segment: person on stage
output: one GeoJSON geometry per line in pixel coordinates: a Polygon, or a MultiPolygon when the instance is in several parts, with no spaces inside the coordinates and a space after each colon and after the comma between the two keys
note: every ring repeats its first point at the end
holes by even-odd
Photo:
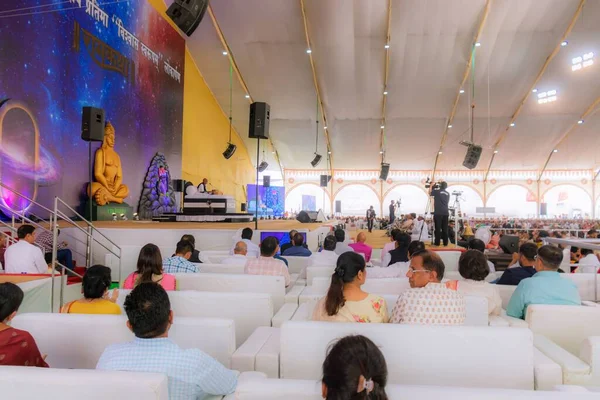
{"type": "Polygon", "coordinates": [[[372,232],[374,220],[376,216],[376,214],[373,208],[373,206],[369,206],[371,207],[367,210],[366,216],[369,234],[370,233],[372,232]]]}
{"type": "Polygon", "coordinates": [[[392,225],[395,219],[395,215],[396,207],[394,200],[392,200],[389,206],[389,211],[390,215],[389,220],[390,218],[390,225],[392,225]]]}
{"type": "Polygon", "coordinates": [[[434,218],[434,245],[438,247],[442,241],[444,246],[447,246],[449,238],[448,235],[449,211],[448,207],[449,203],[450,195],[447,191],[447,182],[441,182],[437,185],[433,180],[431,184],[430,196],[434,197],[434,210],[433,214],[434,218]]]}
{"type": "Polygon", "coordinates": [[[208,194],[211,193],[207,190],[208,180],[207,178],[204,178],[202,182],[202,183],[199,184],[197,188],[199,193],[204,193],[208,194]]]}

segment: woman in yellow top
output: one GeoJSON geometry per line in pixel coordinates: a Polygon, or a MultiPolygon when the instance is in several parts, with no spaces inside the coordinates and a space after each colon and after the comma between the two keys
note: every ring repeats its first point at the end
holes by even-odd
{"type": "Polygon", "coordinates": [[[346,252],[339,256],[335,270],[332,276],[330,287],[326,297],[321,299],[317,304],[312,315],[312,320],[319,321],[373,323],[388,323],[389,317],[386,302],[384,298],[364,292],[360,289],[366,280],[365,258],[354,252],[346,252]]]}
{"type": "Polygon", "coordinates": [[[67,303],[61,308],[61,313],[88,314],[121,314],[121,309],[116,303],[118,295],[118,289],[113,290],[112,296],[109,299],[108,292],[111,282],[111,269],[102,265],[94,265],[88,269],[83,277],[82,291],[84,295],[84,298],[67,303]]]}

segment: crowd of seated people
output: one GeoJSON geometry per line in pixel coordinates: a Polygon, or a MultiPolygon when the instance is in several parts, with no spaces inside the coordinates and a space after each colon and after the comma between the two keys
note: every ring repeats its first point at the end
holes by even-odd
{"type": "Polygon", "coordinates": [[[152,282],[158,283],[166,290],[176,290],[176,280],[174,276],[163,272],[163,261],[160,250],[155,244],[146,244],[140,251],[137,262],[136,271],[130,274],[125,280],[123,286],[124,289],[133,289],[141,283],[152,282]]]}

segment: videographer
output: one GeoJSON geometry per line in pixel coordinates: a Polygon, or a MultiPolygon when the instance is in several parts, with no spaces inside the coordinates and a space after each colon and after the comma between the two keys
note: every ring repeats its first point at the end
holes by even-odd
{"type": "Polygon", "coordinates": [[[434,197],[434,210],[433,214],[434,218],[434,245],[439,246],[442,240],[445,247],[448,245],[449,236],[448,235],[449,213],[449,206],[450,194],[446,191],[448,184],[443,181],[437,184],[433,180],[431,183],[430,196],[434,197]]]}

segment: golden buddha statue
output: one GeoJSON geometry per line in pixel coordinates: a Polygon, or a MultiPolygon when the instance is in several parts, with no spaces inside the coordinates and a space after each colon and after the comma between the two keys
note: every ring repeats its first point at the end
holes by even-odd
{"type": "Polygon", "coordinates": [[[88,196],[93,197],[97,204],[102,206],[112,202],[117,203],[123,203],[124,199],[129,193],[128,187],[122,183],[123,174],[121,161],[119,156],[114,149],[115,139],[115,131],[113,126],[108,121],[105,126],[105,132],[102,146],[95,152],[94,175],[96,181],[91,183],[91,194],[88,186],[88,196]]]}

